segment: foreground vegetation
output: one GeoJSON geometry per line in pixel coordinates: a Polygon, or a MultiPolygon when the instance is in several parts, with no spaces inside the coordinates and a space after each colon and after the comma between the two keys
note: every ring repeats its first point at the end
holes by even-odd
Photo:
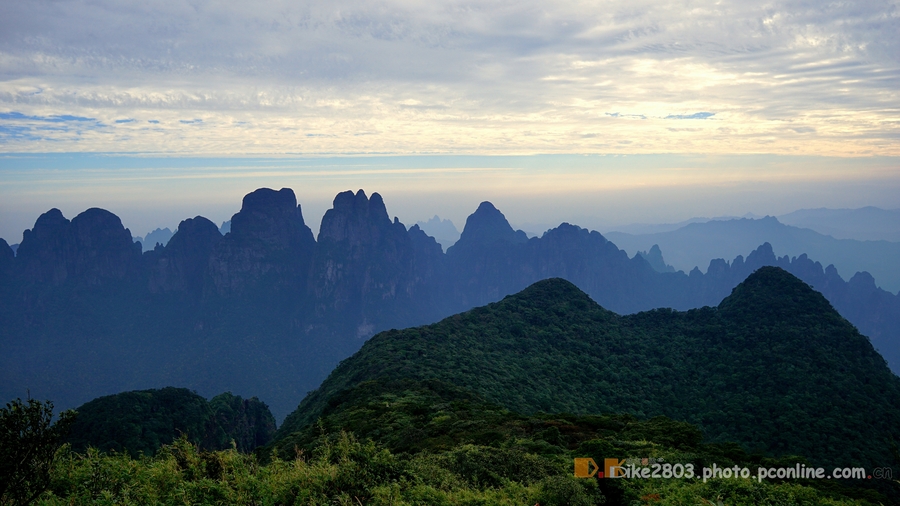
{"type": "Polygon", "coordinates": [[[806,505],[891,504],[892,484],[884,481],[881,488],[864,488],[865,483],[818,481],[762,481],[751,479],[620,479],[574,478],[572,458],[644,458],[696,465],[787,466],[799,461],[795,458],[774,459],[747,453],[734,444],[704,444],[696,426],[659,417],[641,421],[630,415],[521,415],[487,402],[476,395],[443,382],[369,381],[344,393],[315,424],[251,455],[237,450],[203,451],[185,435],[151,455],[99,451],[92,448],[80,453],[67,444],[58,450],[49,472],[48,487],[36,503],[46,505],[181,504],[326,505],[584,505],[607,504],[642,505],[708,504],[719,505],[806,505]]]}
{"type": "Polygon", "coordinates": [[[125,454],[101,454],[93,450],[81,455],[62,448],[52,475],[51,489],[37,503],[46,505],[79,504],[303,504],[316,505],[405,504],[588,505],[606,503],[617,504],[685,504],[778,505],[785,504],[820,505],[860,504],[847,498],[839,498],[802,485],[759,483],[749,480],[721,480],[715,481],[655,480],[642,483],[615,480],[620,490],[601,490],[600,480],[572,478],[570,460],[475,445],[463,445],[439,454],[396,455],[371,441],[361,442],[348,433],[340,433],[319,446],[312,455],[300,454],[289,460],[275,459],[261,466],[256,456],[229,450],[204,453],[183,438],[161,449],[154,457],[132,458],[125,454]]]}

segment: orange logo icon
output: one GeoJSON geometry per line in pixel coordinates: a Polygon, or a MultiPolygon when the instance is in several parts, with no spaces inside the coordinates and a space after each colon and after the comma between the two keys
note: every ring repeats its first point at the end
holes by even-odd
{"type": "Polygon", "coordinates": [[[604,459],[604,465],[602,469],[596,463],[592,458],[574,458],[574,476],[580,478],[588,478],[596,476],[598,478],[618,478],[624,475],[622,467],[625,461],[616,459],[604,459]]]}

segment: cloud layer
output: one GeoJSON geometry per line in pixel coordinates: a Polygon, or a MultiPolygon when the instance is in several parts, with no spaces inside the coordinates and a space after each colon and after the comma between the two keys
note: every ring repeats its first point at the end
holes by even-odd
{"type": "Polygon", "coordinates": [[[0,151],[76,151],[187,153],[479,153],[755,153],[900,156],[900,4],[896,1],[833,2],[798,1],[568,2],[507,1],[449,2],[401,1],[314,1],[305,2],[40,0],[0,4],[0,151]]]}

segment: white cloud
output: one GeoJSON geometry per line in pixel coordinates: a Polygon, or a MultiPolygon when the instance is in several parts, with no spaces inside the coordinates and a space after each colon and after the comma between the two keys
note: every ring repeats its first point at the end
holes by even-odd
{"type": "Polygon", "coordinates": [[[525,1],[445,2],[389,1],[374,2],[84,1],[4,2],[0,7],[0,112],[37,117],[68,115],[96,118],[103,128],[39,132],[28,120],[0,119],[0,151],[98,151],[220,153],[448,152],[453,153],[614,152],[798,153],[844,155],[899,155],[900,10],[896,1],[839,2],[549,2],[525,1]],[[704,120],[671,121],[700,113],[712,114],[704,120]]]}

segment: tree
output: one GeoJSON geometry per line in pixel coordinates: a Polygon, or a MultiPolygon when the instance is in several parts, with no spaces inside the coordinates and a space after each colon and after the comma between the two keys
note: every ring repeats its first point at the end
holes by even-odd
{"type": "Polygon", "coordinates": [[[41,402],[29,398],[27,402],[17,399],[0,408],[0,505],[27,505],[34,501],[48,488],[50,481],[50,472],[55,456],[64,436],[76,415],[74,411],[66,411],[61,413],[57,421],[53,423],[53,405],[51,401],[41,402]]]}

